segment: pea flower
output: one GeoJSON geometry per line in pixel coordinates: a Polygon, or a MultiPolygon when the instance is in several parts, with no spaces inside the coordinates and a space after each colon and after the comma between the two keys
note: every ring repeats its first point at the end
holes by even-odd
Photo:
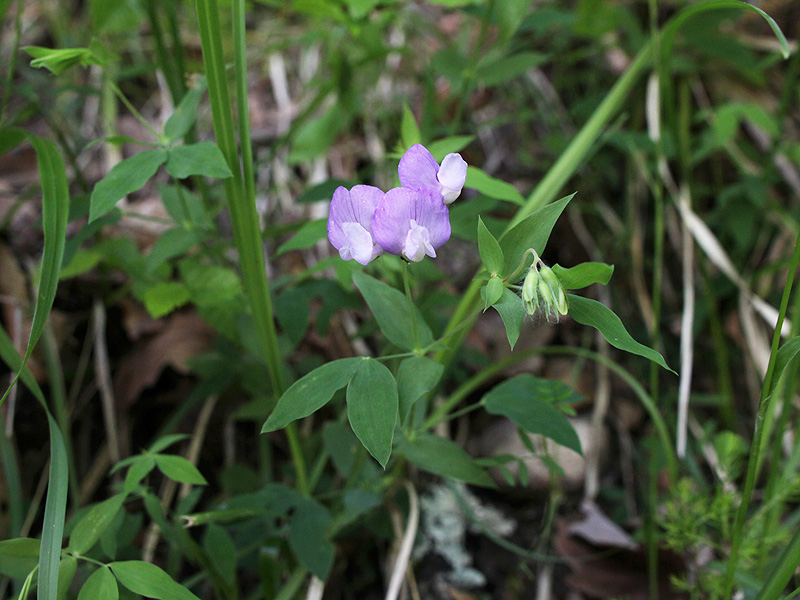
{"type": "Polygon", "coordinates": [[[400,182],[403,187],[415,189],[420,188],[428,188],[438,191],[441,195],[445,204],[449,205],[458,198],[466,181],[467,164],[458,153],[449,153],[443,160],[440,167],[430,152],[421,144],[414,144],[405,153],[400,161],[398,171],[400,182]]]}
{"type": "Polygon", "coordinates": [[[372,229],[375,241],[388,253],[403,256],[413,262],[420,262],[426,255],[435,258],[437,249],[449,239],[451,232],[448,209],[442,201],[441,193],[424,186],[415,190],[407,187],[399,187],[389,191],[378,201],[372,224],[372,229]]]}
{"type": "Polygon", "coordinates": [[[372,221],[378,203],[384,195],[380,189],[366,185],[356,185],[350,190],[340,186],[334,192],[330,206],[327,227],[329,241],[338,251],[343,260],[355,260],[362,265],[366,265],[382,253],[382,248],[375,242],[372,221]]]}

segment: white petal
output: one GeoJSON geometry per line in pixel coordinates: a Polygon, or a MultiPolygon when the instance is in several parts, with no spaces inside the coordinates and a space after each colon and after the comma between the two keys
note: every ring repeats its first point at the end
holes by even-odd
{"type": "Polygon", "coordinates": [[[436,254],[434,249],[430,242],[430,234],[427,228],[419,225],[412,218],[411,227],[406,237],[402,253],[405,256],[412,262],[420,262],[426,254],[435,259],[436,254]]]}
{"type": "Polygon", "coordinates": [[[340,256],[345,260],[354,259],[362,265],[366,265],[374,258],[373,251],[374,244],[371,235],[363,226],[358,223],[350,222],[342,223],[342,230],[348,243],[340,249],[340,256]],[[346,252],[350,257],[345,257],[346,252]]]}
{"type": "Polygon", "coordinates": [[[444,199],[444,204],[450,204],[458,197],[465,183],[467,170],[467,164],[458,153],[452,153],[445,156],[437,175],[437,179],[440,185],[440,191],[444,199]]]}

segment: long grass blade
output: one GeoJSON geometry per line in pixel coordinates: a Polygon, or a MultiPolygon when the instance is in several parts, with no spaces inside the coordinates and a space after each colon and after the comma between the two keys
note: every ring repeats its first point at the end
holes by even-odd
{"type": "Polygon", "coordinates": [[[63,161],[55,145],[50,141],[25,133],[36,153],[42,192],[42,220],[44,232],[44,244],[38,291],[27,349],[13,382],[0,399],[0,406],[4,402],[42,334],[55,297],[64,253],[69,207],[69,196],[66,172],[63,161]]]}
{"type": "Polygon", "coordinates": [[[38,568],[38,599],[43,600],[55,600],[56,596],[68,490],[68,459],[65,443],[58,425],[48,409],[44,394],[28,368],[24,365],[23,358],[16,351],[12,341],[4,330],[0,327],[0,358],[13,370],[18,372],[19,380],[30,390],[41,405],[47,415],[50,438],[50,455],[49,482],[46,500],[38,568]]]}

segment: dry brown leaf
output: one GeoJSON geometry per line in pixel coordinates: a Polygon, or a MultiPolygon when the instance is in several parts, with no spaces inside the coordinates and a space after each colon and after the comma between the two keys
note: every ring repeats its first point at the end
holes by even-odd
{"type": "Polygon", "coordinates": [[[168,366],[183,374],[188,372],[188,361],[211,347],[215,334],[214,330],[202,320],[196,312],[178,312],[169,317],[163,330],[153,337],[135,344],[132,350],[120,361],[114,381],[115,395],[121,406],[127,408],[134,402],[144,390],[155,384],[164,368],[168,366]]]}
{"type": "MultiPolygon", "coordinates": [[[[573,571],[564,581],[572,590],[584,593],[590,598],[609,599],[623,597],[632,600],[649,600],[649,582],[646,553],[645,549],[630,550],[590,544],[582,541],[569,533],[570,525],[561,518],[557,523],[557,531],[553,540],[554,548],[559,555],[566,558],[573,571]]],[[[680,574],[683,570],[682,561],[672,553],[659,551],[658,587],[660,600],[685,600],[688,596],[675,591],[670,582],[670,576],[680,574]]]]}

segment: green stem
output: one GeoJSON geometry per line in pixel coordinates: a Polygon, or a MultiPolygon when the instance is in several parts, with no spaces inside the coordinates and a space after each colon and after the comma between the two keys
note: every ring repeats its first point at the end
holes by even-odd
{"type": "Polygon", "coordinates": [[[776,363],[776,358],[782,329],[796,272],[800,263],[800,233],[795,242],[795,246],[788,272],[779,310],[778,318],[774,332],[767,371],[761,393],[746,475],[742,499],[737,511],[734,527],[730,554],[727,566],[725,582],[726,598],[731,597],[733,589],[735,570],[743,537],[743,532],[748,508],[752,495],[761,462],[760,457],[765,418],[768,413],[773,396],[772,391],[772,381],[776,363]]]}
{"type": "Polygon", "coordinates": [[[106,68],[102,68],[102,71],[106,79],[107,84],[121,102],[143,127],[157,140],[161,140],[162,136],[157,132],[132,104],[117,85],[106,68]]]}
{"type": "Polygon", "coordinates": [[[412,324],[412,328],[414,343],[414,349],[419,351],[419,341],[418,326],[416,318],[416,313],[411,294],[410,287],[410,283],[409,266],[405,259],[403,262],[403,277],[404,289],[412,324]]]}
{"type": "MultiPolygon", "coordinates": [[[[202,50],[207,72],[208,88],[217,143],[234,176],[225,180],[226,195],[233,225],[234,241],[238,251],[244,286],[249,302],[258,336],[265,354],[265,360],[275,395],[280,396],[286,388],[263,253],[259,220],[255,205],[252,160],[249,137],[249,124],[239,124],[244,158],[244,175],[237,145],[232,108],[227,85],[225,63],[219,26],[219,12],[216,0],[196,0],[202,50]]],[[[246,105],[247,82],[244,55],[244,11],[241,5],[235,9],[234,36],[237,46],[235,66],[237,99],[240,110],[246,105]]],[[[294,423],[285,428],[297,476],[298,489],[304,494],[308,493],[305,464],[294,423]]],[[[239,119],[248,121],[246,109],[239,119]]]]}

